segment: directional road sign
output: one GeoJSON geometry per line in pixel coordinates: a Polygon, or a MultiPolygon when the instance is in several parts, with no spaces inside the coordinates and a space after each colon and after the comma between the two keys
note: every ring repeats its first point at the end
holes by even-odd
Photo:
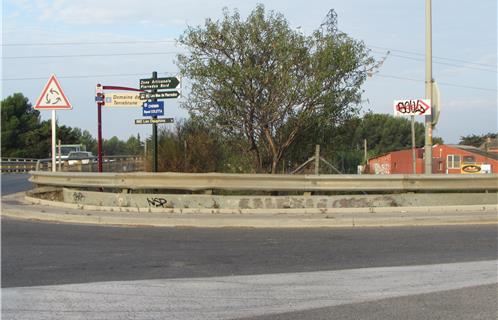
{"type": "Polygon", "coordinates": [[[140,89],[143,90],[166,89],[173,89],[177,87],[179,83],[179,82],[178,78],[174,77],[167,77],[163,78],[158,78],[140,79],[140,89]]]}
{"type": "Polygon", "coordinates": [[[150,124],[157,123],[155,124],[166,123],[172,123],[174,122],[174,118],[156,118],[158,119],[150,118],[146,118],[144,119],[135,119],[135,124],[150,124]]]}
{"type": "Polygon", "coordinates": [[[395,116],[400,116],[431,115],[431,99],[419,99],[413,100],[408,99],[404,100],[395,100],[393,104],[395,116]]]}
{"type": "Polygon", "coordinates": [[[35,105],[33,108],[35,109],[52,110],[57,110],[72,109],[72,107],[64,93],[54,73],[49,79],[35,105]]]}
{"type": "Polygon", "coordinates": [[[162,92],[150,93],[146,92],[144,93],[140,93],[140,99],[146,100],[149,99],[161,99],[178,98],[180,95],[181,94],[177,91],[171,91],[167,92],[162,92]]]}
{"type": "Polygon", "coordinates": [[[142,105],[145,101],[145,99],[141,99],[138,92],[134,93],[119,93],[107,92],[103,95],[105,96],[103,106],[106,107],[142,107],[142,105]]]}
{"type": "Polygon", "coordinates": [[[159,101],[155,102],[145,102],[143,105],[143,116],[160,116],[164,115],[164,102],[162,101],[159,101]]]}

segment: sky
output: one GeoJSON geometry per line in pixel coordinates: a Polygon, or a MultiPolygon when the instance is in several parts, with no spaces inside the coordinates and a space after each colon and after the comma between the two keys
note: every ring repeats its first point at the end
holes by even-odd
{"type": "MultiPolygon", "coordinates": [[[[244,19],[261,2],[266,8],[283,14],[292,28],[308,34],[319,27],[331,8],[337,13],[338,29],[355,39],[363,41],[377,60],[387,57],[380,69],[365,81],[362,106],[364,112],[393,114],[393,101],[400,99],[416,99],[424,97],[425,62],[425,0],[326,0],[291,1],[285,0],[272,0],[255,2],[236,0],[171,1],[145,0],[3,0],[2,13],[2,74],[1,91],[2,99],[20,91],[34,104],[52,73],[56,75],[74,109],[56,112],[59,124],[77,127],[97,135],[97,109],[95,101],[95,84],[133,87],[138,88],[139,79],[149,78],[154,70],[160,78],[177,75],[176,55],[185,50],[174,42],[187,27],[203,25],[206,18],[217,20],[221,18],[223,8],[237,9],[244,19]]],[[[461,136],[497,132],[497,0],[433,0],[433,77],[439,85],[441,98],[441,115],[433,134],[443,138],[445,143],[458,143],[461,136]]],[[[103,137],[107,139],[116,136],[123,140],[138,133],[142,137],[151,136],[151,125],[134,125],[134,119],[143,118],[140,108],[108,108],[103,109],[103,137]]],[[[177,119],[188,117],[188,113],[179,106],[180,100],[187,98],[188,92],[184,89],[180,98],[165,100],[165,116],[177,119]]],[[[51,111],[41,111],[43,119],[50,119],[51,111]]]]}

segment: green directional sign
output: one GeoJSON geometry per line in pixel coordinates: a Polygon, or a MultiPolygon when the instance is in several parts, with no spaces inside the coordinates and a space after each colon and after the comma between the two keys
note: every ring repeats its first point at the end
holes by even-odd
{"type": "Polygon", "coordinates": [[[174,122],[174,118],[155,118],[157,119],[151,118],[145,118],[143,119],[135,119],[135,124],[155,124],[168,123],[172,123],[174,122]]]}
{"type": "Polygon", "coordinates": [[[144,100],[151,99],[163,99],[178,98],[180,95],[181,94],[177,91],[170,91],[168,92],[157,92],[153,93],[145,92],[140,93],[140,99],[144,100]]]}
{"type": "Polygon", "coordinates": [[[163,78],[158,78],[140,79],[140,83],[139,83],[141,91],[142,90],[147,90],[168,89],[172,89],[176,88],[179,84],[180,83],[177,77],[165,77],[163,78]]]}

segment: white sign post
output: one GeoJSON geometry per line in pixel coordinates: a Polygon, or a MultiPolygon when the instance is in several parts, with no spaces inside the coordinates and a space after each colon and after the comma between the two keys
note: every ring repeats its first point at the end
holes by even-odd
{"type": "Polygon", "coordinates": [[[432,110],[431,103],[431,99],[406,99],[404,100],[395,100],[393,104],[395,116],[410,116],[411,118],[412,157],[412,169],[413,174],[416,174],[416,156],[415,133],[415,121],[414,119],[416,115],[430,115],[432,110]]]}
{"type": "Polygon", "coordinates": [[[52,171],[55,172],[56,170],[56,109],[65,110],[72,109],[72,107],[65,95],[55,75],[51,75],[41,94],[33,108],[39,110],[52,110],[52,117],[51,121],[52,129],[52,171]]]}

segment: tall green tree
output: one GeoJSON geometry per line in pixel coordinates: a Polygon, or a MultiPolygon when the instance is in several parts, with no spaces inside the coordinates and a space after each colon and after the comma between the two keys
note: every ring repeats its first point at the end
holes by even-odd
{"type": "Polygon", "coordinates": [[[124,151],[125,154],[130,155],[136,155],[143,154],[143,150],[142,143],[140,140],[140,136],[138,133],[136,137],[132,135],[126,142],[126,148],[124,151]]]}
{"type": "Polygon", "coordinates": [[[87,151],[89,151],[96,155],[98,151],[97,148],[97,139],[93,137],[89,131],[88,130],[84,130],[81,134],[80,136],[79,143],[85,146],[87,151]]]}
{"type": "Polygon", "coordinates": [[[22,93],[16,93],[4,99],[1,103],[1,140],[2,144],[1,149],[2,157],[26,157],[35,158],[47,156],[47,150],[44,152],[37,147],[40,139],[40,115],[39,111],[33,109],[28,99],[22,93]]]}
{"type": "MultiPolygon", "coordinates": [[[[412,146],[411,137],[411,125],[410,120],[406,118],[396,117],[386,114],[378,114],[368,113],[363,118],[355,133],[355,139],[356,143],[362,145],[363,138],[367,140],[368,149],[370,150],[372,155],[377,155],[388,152],[408,148],[412,146]]],[[[419,122],[415,122],[415,143],[418,148],[424,146],[424,125],[419,122]]]]}
{"type": "MultiPolygon", "coordinates": [[[[364,162],[364,140],[367,140],[368,158],[389,152],[411,148],[411,124],[409,119],[385,114],[375,114],[370,112],[360,117],[353,117],[338,125],[330,124],[317,125],[313,127],[298,139],[296,145],[289,150],[286,161],[290,162],[290,166],[294,168],[305,161],[314,154],[315,145],[320,144],[322,156],[344,173],[356,173],[356,167],[364,162]]],[[[424,144],[424,124],[415,121],[416,146],[421,148],[424,144]]],[[[434,144],[442,144],[443,140],[438,137],[433,137],[434,144]]]]}
{"type": "Polygon", "coordinates": [[[461,136],[459,143],[461,145],[466,145],[470,146],[479,147],[489,138],[495,139],[498,135],[497,133],[486,133],[488,134],[479,135],[473,134],[465,136],[461,136]]]}
{"type": "Polygon", "coordinates": [[[178,55],[178,65],[182,74],[192,80],[190,95],[182,105],[192,114],[202,116],[213,126],[221,128],[225,134],[244,138],[253,157],[255,170],[275,173],[279,162],[289,148],[303,132],[316,123],[335,123],[357,111],[362,92],[360,87],[365,80],[368,70],[374,67],[374,62],[363,43],[337,32],[333,21],[329,21],[309,37],[293,29],[282,15],[273,11],[266,13],[263,5],[258,5],[244,21],[237,12],[224,11],[221,21],[206,20],[204,27],[189,27],[178,40],[189,50],[188,54],[178,55]]]}

